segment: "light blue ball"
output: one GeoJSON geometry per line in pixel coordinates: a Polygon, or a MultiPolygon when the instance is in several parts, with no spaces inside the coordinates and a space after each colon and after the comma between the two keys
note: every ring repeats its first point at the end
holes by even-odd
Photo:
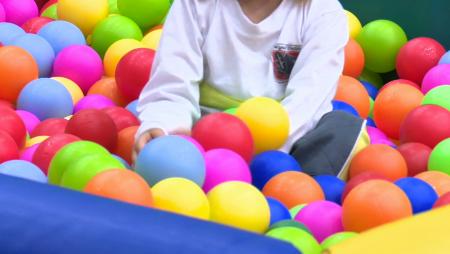
{"type": "Polygon", "coordinates": [[[56,55],[65,48],[69,46],[78,45],[86,45],[86,41],[84,36],[80,29],[71,23],[66,21],[54,21],[47,24],[39,30],[38,35],[41,36],[47,40],[53,48],[56,55]]]}
{"type": "Polygon", "coordinates": [[[20,27],[14,24],[5,22],[0,22],[0,43],[1,43],[6,46],[11,44],[16,37],[17,39],[17,37],[25,34],[25,31],[20,27]]]}
{"type": "Polygon", "coordinates": [[[448,52],[444,54],[441,58],[439,62],[439,64],[450,64],[450,51],[448,51],[448,52]]]}
{"type": "Polygon", "coordinates": [[[17,104],[17,109],[27,111],[34,114],[36,116],[42,121],[51,118],[63,118],[72,114],[73,110],[73,104],[71,95],[65,87],[55,80],[47,78],[42,78],[30,82],[20,92],[17,104]]]}
{"type": "Polygon", "coordinates": [[[42,37],[34,34],[24,34],[14,39],[11,45],[20,47],[24,49],[33,56],[37,63],[39,68],[39,77],[48,77],[52,74],[53,63],[55,58],[55,54],[53,49],[51,45],[42,37]]]}
{"type": "Polygon", "coordinates": [[[26,179],[42,183],[47,183],[47,178],[46,176],[38,167],[31,163],[26,161],[18,160],[11,160],[13,161],[8,161],[1,164],[0,165],[0,174],[4,174],[7,175],[26,179]]]}
{"type": "Polygon", "coordinates": [[[135,100],[133,101],[126,106],[126,109],[131,112],[131,113],[137,117],[139,116],[138,112],[137,111],[138,100],[135,100]]]}
{"type": "Polygon", "coordinates": [[[175,177],[185,178],[197,183],[200,187],[203,185],[205,178],[205,162],[203,157],[199,150],[190,141],[178,136],[163,136],[153,140],[142,149],[136,161],[136,172],[139,174],[152,186],[164,179],[175,177]]]}

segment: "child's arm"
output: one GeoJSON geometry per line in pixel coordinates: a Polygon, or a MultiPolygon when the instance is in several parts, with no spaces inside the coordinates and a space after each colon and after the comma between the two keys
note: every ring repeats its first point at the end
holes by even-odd
{"type": "Polygon", "coordinates": [[[331,101],[335,96],[338,80],[343,70],[344,58],[344,48],[349,38],[347,20],[346,15],[337,1],[333,7],[325,6],[329,10],[311,10],[311,15],[308,19],[308,23],[305,27],[302,36],[303,48],[293,70],[286,92],[287,97],[282,102],[289,114],[291,122],[290,137],[283,150],[289,149],[297,139],[304,135],[309,130],[314,126],[326,110],[331,110],[331,101]]]}

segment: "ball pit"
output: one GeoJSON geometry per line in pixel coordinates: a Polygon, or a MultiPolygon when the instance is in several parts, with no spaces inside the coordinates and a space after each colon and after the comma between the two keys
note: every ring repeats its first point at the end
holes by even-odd
{"type": "Polygon", "coordinates": [[[445,194],[440,197],[433,206],[433,208],[437,208],[446,206],[450,205],[450,192],[449,192],[445,194]]]}
{"type": "Polygon", "coordinates": [[[428,164],[428,170],[437,171],[445,173],[450,176],[450,138],[447,138],[438,144],[431,152],[428,164]]]}
{"type": "Polygon", "coordinates": [[[426,171],[430,155],[432,150],[427,146],[423,144],[419,143],[405,143],[398,147],[398,151],[401,153],[407,164],[408,170],[408,176],[412,177],[418,174],[426,171]]]}
{"type": "Polygon", "coordinates": [[[27,133],[31,133],[40,122],[39,118],[38,118],[33,114],[27,111],[20,110],[16,110],[17,115],[19,116],[25,125],[27,132],[27,133]]]}
{"type": "Polygon", "coordinates": [[[73,105],[76,105],[84,96],[83,92],[79,86],[76,83],[69,79],[64,77],[52,77],[52,78],[60,83],[67,89],[70,94],[72,98],[73,105]]]}
{"type": "Polygon", "coordinates": [[[151,30],[143,37],[142,42],[144,44],[150,48],[150,49],[157,50],[159,45],[159,44],[162,34],[163,31],[162,26],[157,26],[151,30]]]}
{"type": "Polygon", "coordinates": [[[339,204],[341,204],[342,196],[343,193],[345,188],[346,183],[342,180],[335,176],[329,175],[318,175],[320,176],[315,176],[314,178],[321,187],[327,201],[330,201],[339,204]]]}
{"type": "Polygon", "coordinates": [[[118,65],[120,61],[125,55],[133,50],[141,48],[145,48],[145,45],[139,41],[134,39],[122,39],[113,43],[107,50],[103,59],[105,74],[110,77],[114,77],[118,65]]]}
{"type": "Polygon", "coordinates": [[[118,132],[117,144],[116,148],[114,152],[116,154],[125,160],[127,163],[132,164],[132,153],[134,145],[134,141],[138,128],[138,126],[133,126],[125,128],[124,129],[118,132]]]}
{"type": "Polygon", "coordinates": [[[0,131],[2,131],[9,135],[15,142],[20,149],[23,145],[24,145],[26,137],[26,129],[25,125],[18,114],[13,110],[6,107],[0,107],[0,122],[2,123],[0,126],[0,131]]]}
{"type": "Polygon", "coordinates": [[[10,22],[20,26],[30,19],[34,17],[38,16],[38,8],[34,0],[23,0],[19,1],[15,0],[2,0],[1,3],[5,13],[6,22],[10,22]]]}
{"type": "Polygon", "coordinates": [[[441,85],[429,91],[425,96],[422,102],[422,105],[435,105],[440,106],[450,111],[450,99],[449,101],[450,95],[450,85],[441,85]]]}
{"type": "Polygon", "coordinates": [[[0,148],[1,146],[0,153],[0,163],[6,162],[12,160],[18,159],[19,157],[19,150],[17,145],[15,141],[7,132],[0,130],[0,148]]]}
{"type": "Polygon", "coordinates": [[[14,24],[5,22],[0,22],[0,42],[4,45],[8,45],[17,37],[25,34],[25,31],[20,27],[14,24]]]}
{"type": "Polygon", "coordinates": [[[323,249],[328,249],[333,246],[335,245],[343,242],[358,235],[357,233],[351,232],[341,232],[336,234],[335,234],[325,239],[321,244],[321,245],[323,249]]]}
{"type": "Polygon", "coordinates": [[[355,40],[350,38],[345,48],[345,61],[343,73],[344,75],[349,76],[356,78],[358,78],[361,74],[364,68],[365,62],[364,52],[363,51],[361,47],[355,40]]]}
{"type": "Polygon", "coordinates": [[[267,198],[267,200],[270,210],[270,229],[268,230],[273,229],[273,227],[278,223],[287,220],[291,220],[291,215],[288,209],[279,201],[275,199],[271,198],[267,198]]]}
{"type": "Polygon", "coordinates": [[[112,100],[105,96],[97,94],[91,94],[84,97],[78,101],[74,108],[74,113],[81,112],[79,111],[90,109],[95,109],[99,110],[107,108],[116,106],[112,100]]]}
{"type": "Polygon", "coordinates": [[[66,119],[54,118],[50,119],[48,119],[39,123],[35,128],[30,134],[30,137],[43,136],[52,136],[58,134],[64,133],[65,130],[68,122],[66,119]]]}
{"type": "Polygon", "coordinates": [[[341,76],[338,86],[335,98],[333,99],[347,103],[354,107],[358,113],[362,118],[367,118],[369,114],[370,110],[370,106],[369,97],[368,93],[360,82],[354,78],[347,76],[341,76]]]}
{"type": "Polygon", "coordinates": [[[351,114],[357,117],[359,117],[359,114],[353,106],[345,102],[337,100],[332,100],[333,110],[337,110],[346,112],[351,114]]]}
{"type": "Polygon", "coordinates": [[[265,235],[281,240],[286,241],[290,243],[296,247],[299,252],[306,254],[321,254],[321,248],[318,242],[311,235],[304,231],[300,229],[292,227],[282,227],[280,228],[272,229],[265,235]]]}
{"type": "Polygon", "coordinates": [[[83,33],[76,26],[71,23],[64,21],[54,21],[47,24],[40,29],[38,33],[40,36],[47,40],[53,48],[56,55],[64,49],[70,46],[79,45],[85,45],[86,43],[83,33]]]}
{"type": "Polygon", "coordinates": [[[90,88],[87,94],[88,95],[93,95],[95,94],[104,96],[108,98],[115,104],[119,106],[123,107],[127,105],[127,101],[124,96],[119,89],[119,88],[116,82],[116,79],[111,77],[104,77],[98,81],[93,85],[90,88]]]}
{"type": "Polygon", "coordinates": [[[53,19],[45,17],[36,17],[29,20],[25,23],[22,26],[23,30],[28,33],[37,34],[43,26],[44,26],[53,21],[53,19]]]}
{"type": "Polygon", "coordinates": [[[412,206],[413,212],[415,214],[423,212],[430,210],[438,198],[437,194],[433,187],[424,181],[416,178],[404,178],[399,180],[394,183],[403,190],[408,197],[412,206]]]}
{"type": "Polygon", "coordinates": [[[448,192],[450,192],[450,176],[442,172],[436,171],[426,171],[415,176],[415,177],[424,181],[431,185],[435,190],[440,197],[448,192]]]}
{"type": "Polygon", "coordinates": [[[11,160],[0,164],[0,174],[8,175],[25,179],[42,183],[47,183],[47,178],[41,170],[30,162],[18,160],[11,160]]]}
{"type": "Polygon", "coordinates": [[[170,6],[170,1],[148,0],[117,0],[117,5],[120,13],[130,18],[136,22],[144,31],[156,25],[160,24],[163,19],[166,15],[169,10],[170,6]]]}
{"type": "Polygon", "coordinates": [[[19,159],[25,161],[32,162],[34,155],[36,151],[40,144],[36,144],[30,147],[26,148],[25,148],[20,151],[20,154],[19,159]]]}
{"type": "Polygon", "coordinates": [[[450,84],[450,64],[442,64],[434,67],[427,72],[422,82],[422,92],[425,94],[429,91],[436,87],[443,85],[447,85],[450,84]]]}

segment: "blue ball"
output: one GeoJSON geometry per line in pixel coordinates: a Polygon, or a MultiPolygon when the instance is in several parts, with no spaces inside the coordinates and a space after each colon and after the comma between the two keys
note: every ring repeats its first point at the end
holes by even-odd
{"type": "Polygon", "coordinates": [[[206,172],[204,158],[200,151],[196,148],[194,144],[183,138],[178,136],[163,136],[153,140],[142,149],[136,160],[136,172],[139,174],[152,186],[164,179],[175,177],[179,177],[188,179],[196,183],[201,187],[203,186],[206,172]]]}
{"type": "Polygon", "coordinates": [[[31,163],[26,161],[18,160],[11,160],[0,164],[0,174],[4,174],[7,175],[26,179],[42,183],[47,183],[47,177],[38,167],[31,163]]]}
{"type": "Polygon", "coordinates": [[[450,64],[450,51],[448,51],[448,52],[444,54],[441,58],[439,62],[439,64],[450,64]]]}
{"type": "Polygon", "coordinates": [[[412,205],[414,215],[415,214],[427,211],[431,209],[438,198],[438,195],[431,185],[420,179],[410,177],[404,178],[396,181],[395,184],[399,187],[405,192],[409,199],[412,205]]]}
{"type": "Polygon", "coordinates": [[[325,195],[326,200],[337,203],[337,204],[341,204],[342,199],[342,195],[345,187],[345,182],[337,177],[332,175],[322,175],[318,176],[313,177],[318,183],[321,187],[325,195]]]}
{"type": "Polygon", "coordinates": [[[47,24],[39,30],[38,34],[47,40],[53,48],[56,55],[65,48],[69,46],[78,45],[86,45],[86,41],[84,36],[80,29],[71,23],[66,21],[54,21],[47,24]]]}
{"type": "Polygon", "coordinates": [[[120,162],[125,168],[130,169],[131,169],[131,167],[124,159],[117,155],[113,154],[111,155],[120,162]]]}
{"type": "Polygon", "coordinates": [[[363,84],[369,95],[373,100],[375,100],[378,94],[378,88],[373,85],[370,83],[366,81],[359,81],[363,84]]]}
{"type": "Polygon", "coordinates": [[[267,198],[268,203],[270,210],[270,225],[272,225],[280,221],[286,220],[290,220],[291,219],[291,215],[287,207],[279,201],[275,199],[271,198],[267,198]]]}
{"type": "Polygon", "coordinates": [[[24,49],[33,56],[37,63],[39,68],[39,77],[48,77],[52,74],[53,63],[55,58],[55,54],[52,47],[45,39],[40,36],[33,34],[24,34],[14,39],[11,45],[20,47],[24,49]]]}
{"type": "Polygon", "coordinates": [[[72,114],[73,110],[73,103],[71,95],[65,87],[55,80],[47,78],[43,78],[32,81],[23,88],[19,95],[17,106],[18,109],[27,111],[34,114],[36,116],[41,120],[45,120],[51,118],[63,118],[72,114]]]}
{"type": "Polygon", "coordinates": [[[349,104],[345,102],[336,100],[333,100],[332,103],[334,112],[335,111],[340,110],[351,114],[357,117],[359,117],[359,115],[355,108],[349,104]]]}
{"type": "Polygon", "coordinates": [[[372,118],[367,118],[367,125],[373,127],[377,128],[376,124],[372,118]]]}
{"type": "Polygon", "coordinates": [[[268,151],[260,154],[254,157],[250,165],[251,172],[253,185],[260,189],[262,189],[267,182],[274,176],[287,171],[300,171],[302,170],[298,162],[291,155],[284,153],[280,151],[268,151]]]}
{"type": "Polygon", "coordinates": [[[133,101],[126,106],[126,109],[131,112],[131,113],[137,117],[139,116],[138,112],[137,111],[138,100],[135,100],[133,101]]]}
{"type": "Polygon", "coordinates": [[[6,46],[11,44],[14,40],[17,37],[25,34],[25,31],[20,27],[14,24],[5,22],[0,22],[0,43],[1,43],[6,46]]]}

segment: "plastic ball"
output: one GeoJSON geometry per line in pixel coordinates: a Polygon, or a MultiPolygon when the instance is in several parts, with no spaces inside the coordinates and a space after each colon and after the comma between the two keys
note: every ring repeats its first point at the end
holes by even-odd
{"type": "Polygon", "coordinates": [[[3,6],[0,2],[0,22],[5,22],[6,18],[6,14],[3,6]]]}
{"type": "Polygon", "coordinates": [[[447,51],[441,58],[438,64],[450,64],[450,51],[447,51]]]}
{"type": "Polygon", "coordinates": [[[436,171],[426,171],[415,176],[415,178],[421,179],[429,184],[434,188],[438,195],[439,196],[441,196],[448,192],[450,192],[450,176],[442,172],[436,171]]]}
{"type": "Polygon", "coordinates": [[[27,140],[24,147],[27,148],[37,144],[41,144],[43,142],[48,139],[48,136],[36,136],[38,137],[34,137],[27,140]]]}
{"type": "Polygon", "coordinates": [[[374,85],[378,88],[380,88],[385,84],[380,74],[369,70],[366,67],[363,71],[363,72],[359,78],[359,80],[364,81],[366,81],[374,85]]]}
{"type": "Polygon", "coordinates": [[[436,105],[445,108],[450,111],[450,85],[441,85],[429,91],[425,96],[422,102],[422,105],[436,105]]]}
{"type": "Polygon", "coordinates": [[[121,93],[128,101],[132,101],[138,98],[142,90],[149,80],[154,58],[155,56],[155,51],[150,49],[144,48],[139,48],[131,51],[122,57],[117,66],[116,70],[115,75],[117,86],[121,93]]]}
{"type": "Polygon", "coordinates": [[[206,152],[202,145],[197,141],[193,138],[189,136],[183,135],[177,135],[187,140],[196,146],[196,148],[200,151],[203,156],[205,156],[206,152]]]}
{"type": "Polygon", "coordinates": [[[38,66],[32,55],[23,49],[15,46],[5,46],[0,48],[0,83],[2,84],[0,87],[0,99],[15,103],[21,90],[31,81],[38,78],[39,72],[38,66]]]}
{"type": "Polygon", "coordinates": [[[354,39],[358,36],[362,29],[362,25],[359,19],[351,12],[347,10],[345,10],[346,15],[347,15],[349,27],[350,37],[354,39]]]}
{"type": "Polygon", "coordinates": [[[301,171],[301,168],[297,161],[291,155],[284,153],[280,151],[267,151],[255,156],[252,161],[250,165],[251,174],[252,174],[253,185],[260,189],[262,189],[267,182],[273,177],[281,173],[288,171],[301,171]]]}
{"type": "Polygon", "coordinates": [[[359,44],[354,39],[350,38],[345,48],[345,62],[344,66],[343,75],[350,76],[356,78],[358,78],[361,74],[364,68],[365,63],[365,59],[363,50],[359,44]]]}
{"type": "Polygon", "coordinates": [[[129,203],[149,207],[153,207],[153,199],[152,192],[149,185],[147,183],[141,176],[130,170],[112,169],[100,173],[96,175],[89,181],[84,189],[84,192],[129,203]]]}
{"type": "Polygon", "coordinates": [[[160,24],[163,19],[166,15],[169,10],[170,6],[170,1],[148,0],[118,0],[117,3],[118,8],[121,14],[128,17],[132,19],[144,30],[146,30],[156,25],[160,24]]]}
{"type": "Polygon", "coordinates": [[[281,221],[288,220],[292,219],[289,210],[279,201],[275,199],[271,198],[267,198],[268,203],[270,210],[270,224],[271,226],[281,221]]]}
{"type": "Polygon", "coordinates": [[[109,9],[109,13],[112,14],[119,14],[119,11],[117,5],[117,0],[108,0],[109,9]]]}
{"type": "Polygon", "coordinates": [[[83,33],[73,24],[66,21],[54,21],[49,23],[44,26],[39,30],[38,34],[47,40],[53,48],[56,55],[64,49],[70,46],[79,45],[86,45],[86,42],[83,33]]]}
{"type": "Polygon", "coordinates": [[[359,185],[350,192],[344,201],[343,206],[343,224],[346,231],[361,232],[388,223],[411,216],[412,216],[412,208],[409,200],[406,194],[398,187],[392,183],[381,180],[370,180],[359,185]]]}
{"type": "Polygon", "coordinates": [[[341,204],[342,196],[345,186],[345,182],[337,177],[336,176],[328,175],[318,175],[320,176],[315,176],[314,178],[318,183],[321,187],[325,195],[325,199],[332,202],[339,204],[341,204]]]}
{"type": "Polygon", "coordinates": [[[116,126],[114,122],[109,115],[104,112],[100,110],[94,109],[87,109],[78,112],[70,119],[67,125],[65,132],[69,134],[75,135],[84,140],[88,140],[99,144],[103,146],[110,151],[113,151],[116,145],[117,141],[117,130],[116,126]]]}
{"type": "Polygon", "coordinates": [[[190,142],[178,136],[165,136],[156,139],[146,145],[141,151],[136,160],[136,172],[143,176],[151,186],[164,179],[175,177],[182,177],[190,180],[201,186],[202,186],[205,180],[205,162],[203,157],[199,150],[190,142]]]}
{"type": "Polygon", "coordinates": [[[208,199],[200,187],[195,183],[187,179],[181,178],[168,178],[159,182],[152,187],[155,208],[201,219],[208,220],[210,215],[210,208],[208,199]]]}
{"type": "Polygon", "coordinates": [[[370,138],[372,144],[376,143],[376,141],[381,140],[387,140],[388,138],[382,131],[375,127],[367,126],[367,131],[370,138]]]}
{"type": "Polygon", "coordinates": [[[26,129],[28,133],[31,133],[34,129],[40,122],[40,120],[33,114],[27,111],[20,110],[16,110],[17,115],[19,116],[25,125],[26,129]]]}
{"type": "Polygon", "coordinates": [[[94,49],[98,52],[101,57],[103,57],[110,46],[117,41],[128,38],[130,39],[141,40],[143,37],[142,33],[139,27],[135,22],[128,18],[120,15],[111,15],[102,21],[98,23],[94,30],[92,34],[92,40],[91,44],[94,49]]]}
{"type": "Polygon", "coordinates": [[[40,122],[30,134],[30,137],[43,136],[52,136],[58,134],[64,133],[66,127],[68,122],[66,119],[56,118],[53,118],[40,122]]]}
{"type": "Polygon", "coordinates": [[[25,34],[25,31],[20,27],[14,24],[5,22],[0,22],[0,42],[4,45],[10,45],[15,38],[17,37],[25,34]]]}
{"type": "Polygon", "coordinates": [[[333,108],[334,111],[339,110],[339,111],[343,111],[353,115],[357,117],[359,117],[359,114],[353,106],[345,102],[337,100],[333,100],[332,102],[333,108]]]}
{"type": "Polygon", "coordinates": [[[394,183],[403,190],[408,197],[410,201],[412,206],[413,212],[415,214],[423,212],[430,210],[438,198],[436,191],[430,185],[424,181],[416,178],[402,178],[394,183]]]}
{"type": "Polygon", "coordinates": [[[401,49],[397,57],[396,70],[400,78],[410,80],[416,83],[421,83],[426,73],[432,68],[437,65],[440,59],[445,53],[445,48],[437,41],[431,38],[421,37],[412,40],[405,44],[401,49]]]}
{"type": "Polygon", "coordinates": [[[65,87],[70,94],[72,98],[73,105],[77,104],[84,96],[83,92],[79,86],[76,83],[69,79],[64,77],[52,77],[52,79],[57,81],[65,87]]]}
{"type": "Polygon", "coordinates": [[[126,54],[135,49],[142,48],[146,46],[138,41],[134,39],[121,39],[121,40],[114,42],[108,49],[105,54],[104,59],[104,64],[105,74],[110,77],[115,77],[117,67],[120,61],[126,54]]]}
{"type": "Polygon", "coordinates": [[[403,79],[395,79],[397,80],[393,80],[387,83],[382,87],[380,88],[379,93],[385,89],[391,86],[393,86],[397,84],[404,84],[409,85],[419,90],[420,90],[420,86],[417,84],[409,80],[403,79]]]}
{"type": "Polygon", "coordinates": [[[15,141],[8,133],[2,130],[0,130],[0,163],[2,163],[6,161],[14,160],[19,158],[19,149],[16,142],[15,141]]]}
{"type": "Polygon", "coordinates": [[[300,211],[308,205],[309,204],[301,204],[299,205],[298,205],[294,207],[290,208],[289,213],[290,211],[291,217],[291,218],[295,219],[295,218],[300,211]]]}
{"type": "Polygon", "coordinates": [[[163,29],[161,28],[157,28],[159,29],[155,29],[147,33],[143,38],[141,42],[151,49],[156,50],[158,49],[159,43],[162,35],[163,29]]]}
{"type": "Polygon", "coordinates": [[[249,128],[253,138],[254,142],[255,153],[258,154],[266,151],[279,149],[284,145],[287,140],[289,134],[290,122],[289,117],[287,112],[280,103],[272,99],[264,97],[254,97],[242,103],[238,108],[236,116],[243,120],[249,128]]]}
{"type": "Polygon", "coordinates": [[[92,94],[84,97],[75,105],[74,109],[74,113],[81,112],[79,111],[90,109],[98,109],[98,110],[116,106],[112,100],[102,95],[96,94],[92,94]]]}
{"type": "Polygon", "coordinates": [[[427,72],[422,82],[422,92],[425,94],[436,87],[443,85],[449,85],[450,83],[450,64],[442,64],[434,67],[427,72]]]}
{"type": "Polygon", "coordinates": [[[46,3],[44,4],[43,4],[40,10],[41,15],[47,8],[48,8],[56,3],[57,3],[58,0],[49,0],[44,2],[46,3]]]}
{"type": "Polygon", "coordinates": [[[248,162],[250,161],[253,155],[253,139],[249,129],[242,120],[234,116],[223,113],[213,113],[201,118],[194,126],[192,130],[192,137],[202,145],[206,151],[218,148],[223,148],[231,150],[239,154],[248,162]]]}
{"type": "Polygon", "coordinates": [[[306,174],[300,172],[294,171],[287,171],[279,174],[270,179],[263,188],[263,192],[266,197],[271,197],[277,199],[290,209],[295,206],[302,204],[306,204],[312,202],[325,199],[324,194],[320,186],[313,178],[306,174]]]}
{"type": "Polygon", "coordinates": [[[139,126],[140,124],[139,120],[130,112],[123,108],[119,107],[110,107],[102,109],[102,111],[108,114],[114,122],[116,126],[118,132],[119,132],[125,128],[133,126],[139,126]]]}
{"type": "Polygon", "coordinates": [[[135,138],[135,136],[139,127],[140,126],[133,126],[125,128],[124,129],[118,132],[117,147],[116,145],[115,153],[125,160],[126,162],[130,164],[133,162],[132,159],[132,154],[134,146],[135,138]]]}
{"type": "Polygon", "coordinates": [[[354,107],[357,111],[361,118],[367,118],[369,114],[370,110],[370,103],[369,98],[370,98],[368,93],[364,87],[359,81],[354,78],[347,76],[341,76],[336,93],[335,100],[341,101],[349,104],[354,107]]]}
{"type": "Polygon", "coordinates": [[[52,79],[46,78],[31,81],[20,93],[17,104],[18,109],[27,111],[32,113],[41,120],[45,120],[51,118],[61,118],[72,114],[73,108],[72,99],[70,93],[58,82],[52,79]]]}
{"type": "Polygon", "coordinates": [[[129,163],[119,156],[114,154],[112,154],[113,157],[121,163],[124,167],[128,169],[132,169],[132,168],[130,164],[131,163],[129,163]]]}
{"type": "Polygon", "coordinates": [[[310,234],[312,234],[308,228],[303,224],[297,221],[290,219],[286,219],[288,220],[283,220],[270,225],[272,226],[267,230],[269,231],[278,228],[288,227],[292,227],[300,229],[310,234]]]}
{"type": "Polygon", "coordinates": [[[87,0],[80,0],[76,1],[70,0],[58,0],[58,4],[57,13],[59,19],[68,21],[74,24],[82,30],[85,35],[91,34],[96,24],[102,20],[107,17],[109,10],[109,4],[107,0],[99,0],[95,1],[87,0]]]}
{"type": "Polygon", "coordinates": [[[341,232],[330,236],[324,240],[321,244],[322,248],[325,250],[333,246],[343,242],[358,235],[357,233],[351,232],[341,232]]]}
{"type": "Polygon", "coordinates": [[[424,95],[418,90],[409,85],[403,84],[396,84],[385,89],[380,92],[375,101],[374,110],[374,119],[378,127],[391,138],[396,139],[400,139],[400,129],[403,122],[409,113],[421,104],[424,95]]]}
{"type": "Polygon", "coordinates": [[[55,3],[50,5],[46,9],[42,11],[41,16],[43,17],[50,18],[54,20],[56,20],[58,19],[57,8],[58,10],[58,5],[55,1],[55,3]]]}
{"type": "Polygon", "coordinates": [[[407,43],[407,38],[405,33],[402,28],[392,21],[384,20],[377,20],[371,22],[364,26],[362,30],[356,39],[363,49],[366,59],[366,68],[378,73],[384,73],[389,72],[395,69],[397,55],[402,47],[407,43]]]}
{"type": "Polygon", "coordinates": [[[349,193],[357,186],[362,183],[366,182],[370,180],[384,180],[389,181],[389,179],[382,175],[382,174],[374,172],[364,172],[354,177],[348,181],[346,185],[342,194],[342,202],[343,202],[349,193]]]}
{"type": "Polygon", "coordinates": [[[54,20],[46,17],[36,17],[29,20],[25,23],[22,26],[23,30],[28,33],[35,34],[37,34],[43,26],[53,21],[54,20]]]}
{"type": "Polygon", "coordinates": [[[402,154],[407,164],[408,168],[408,176],[412,177],[427,170],[427,166],[430,154],[432,150],[427,146],[423,144],[419,143],[405,143],[398,147],[398,151],[402,154]]]}
{"type": "Polygon", "coordinates": [[[26,137],[26,129],[25,125],[19,115],[13,110],[6,107],[0,107],[0,130],[7,134],[14,140],[18,147],[22,147],[24,145],[26,137]]]}
{"type": "Polygon", "coordinates": [[[220,223],[246,230],[259,233],[263,233],[268,229],[270,222],[270,209],[266,199],[265,198],[258,189],[251,185],[243,182],[224,182],[212,189],[208,194],[208,199],[210,203],[211,213],[210,219],[214,222],[220,223]]]}
{"type": "Polygon", "coordinates": [[[0,164],[0,174],[2,174],[21,178],[42,183],[47,183],[47,178],[44,174],[38,167],[31,163],[27,161],[15,160],[11,160],[0,164]]]}
{"type": "Polygon", "coordinates": [[[443,195],[437,200],[433,206],[433,208],[437,208],[442,207],[449,205],[450,205],[450,192],[447,193],[443,195]]]}
{"type": "Polygon", "coordinates": [[[30,162],[32,162],[33,157],[36,151],[40,144],[36,144],[32,146],[27,148],[23,149],[20,153],[19,159],[22,160],[30,162]]]}
{"type": "Polygon", "coordinates": [[[236,115],[237,111],[237,110],[236,106],[235,108],[231,108],[224,111],[223,112],[228,114],[235,115],[236,115]]]}
{"type": "Polygon", "coordinates": [[[95,83],[89,90],[87,94],[90,95],[96,94],[105,96],[106,97],[113,101],[116,105],[123,107],[127,105],[127,101],[123,95],[120,91],[116,82],[116,79],[112,77],[104,77],[95,83]]]}
{"type": "Polygon", "coordinates": [[[297,228],[291,227],[281,227],[269,231],[266,235],[273,238],[291,243],[296,249],[300,251],[300,253],[307,254],[320,254],[322,250],[321,247],[315,238],[311,235],[303,230],[297,228]]]}
{"type": "Polygon", "coordinates": [[[1,3],[3,7],[6,14],[6,22],[10,22],[20,26],[24,24],[28,20],[34,17],[38,16],[38,8],[34,0],[19,0],[21,1],[13,0],[2,0],[1,3]]]}
{"type": "Polygon", "coordinates": [[[423,143],[431,148],[433,148],[440,142],[445,139],[450,137],[450,111],[438,106],[432,105],[424,105],[416,108],[409,113],[403,123],[400,130],[400,140],[402,143],[413,142],[423,143]]]}
{"type": "Polygon", "coordinates": [[[248,183],[251,183],[252,179],[250,171],[248,166],[244,159],[238,154],[230,150],[226,149],[213,149],[208,151],[205,155],[206,173],[205,181],[203,185],[203,189],[206,193],[216,186],[224,182],[235,181],[240,181],[248,183]]]}
{"type": "Polygon", "coordinates": [[[132,113],[137,117],[139,117],[139,114],[137,110],[138,100],[135,100],[131,102],[126,106],[126,109],[132,113]]]}
{"type": "Polygon", "coordinates": [[[428,170],[433,171],[437,171],[445,173],[450,176],[450,137],[444,140],[437,145],[431,152],[428,164],[428,170]]]}

